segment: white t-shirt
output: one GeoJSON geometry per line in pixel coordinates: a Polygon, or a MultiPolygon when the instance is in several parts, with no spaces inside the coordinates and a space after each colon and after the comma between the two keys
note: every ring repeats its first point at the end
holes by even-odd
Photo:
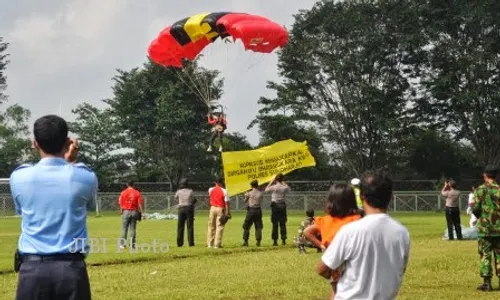
{"type": "Polygon", "coordinates": [[[408,263],[410,243],[409,233],[406,228],[386,214],[367,215],[360,220],[344,225],[339,231],[321,258],[323,263],[332,269],[336,269],[343,265],[345,270],[338,283],[335,300],[349,299],[354,300],[384,300],[395,299],[400,288],[405,270],[408,263]]]}
{"type": "Polygon", "coordinates": [[[468,203],[469,205],[473,203],[474,203],[474,193],[471,192],[469,195],[468,199],[468,203]]]}

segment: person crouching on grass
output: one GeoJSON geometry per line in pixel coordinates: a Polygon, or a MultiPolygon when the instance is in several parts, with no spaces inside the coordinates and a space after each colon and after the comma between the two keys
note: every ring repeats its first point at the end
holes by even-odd
{"type": "MultiPolygon", "coordinates": [[[[325,205],[326,216],[316,217],[313,224],[307,227],[304,233],[305,237],[315,246],[319,248],[324,252],[328,247],[341,227],[347,224],[361,219],[361,215],[356,202],[356,196],[352,187],[346,184],[336,184],[330,188],[328,196],[325,205]],[[321,242],[317,237],[318,233],[321,237],[321,242]]],[[[336,285],[342,273],[342,268],[334,270],[331,274],[332,288],[332,300],[336,291],[336,285]]]]}

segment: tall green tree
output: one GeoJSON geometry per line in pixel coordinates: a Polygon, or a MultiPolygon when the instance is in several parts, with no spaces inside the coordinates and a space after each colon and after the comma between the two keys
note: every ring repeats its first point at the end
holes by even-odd
{"type": "Polygon", "coordinates": [[[28,159],[31,152],[33,152],[31,142],[29,138],[30,133],[28,125],[28,121],[31,115],[30,111],[18,105],[11,105],[0,116],[0,177],[5,178],[9,177],[14,168],[28,159]]]}
{"type": "Polygon", "coordinates": [[[406,74],[411,72],[411,62],[414,57],[414,52],[411,46],[416,43],[412,34],[415,29],[407,23],[418,19],[406,5],[408,1],[350,1],[335,3],[331,1],[323,1],[317,3],[311,10],[303,11],[296,16],[288,45],[283,50],[279,57],[279,72],[283,79],[283,83],[270,83],[269,87],[277,93],[276,99],[265,99],[260,102],[272,102],[270,109],[276,111],[284,111],[295,120],[307,121],[312,124],[323,140],[329,143],[333,150],[334,158],[344,167],[352,171],[350,175],[356,175],[368,168],[383,167],[394,169],[399,167],[399,161],[393,156],[400,148],[401,136],[405,135],[410,120],[407,111],[407,106],[412,91],[412,87],[406,74]]]}
{"type": "Polygon", "coordinates": [[[72,112],[77,115],[75,121],[70,123],[70,131],[78,136],[79,144],[79,160],[85,163],[95,171],[99,178],[100,184],[104,184],[119,180],[124,180],[123,176],[129,172],[131,166],[127,164],[130,153],[126,151],[127,143],[126,133],[121,130],[117,118],[110,109],[100,109],[87,103],[79,104],[72,112]]]}
{"type": "MultiPolygon", "coordinates": [[[[7,178],[16,166],[24,162],[29,161],[34,152],[31,146],[31,142],[29,139],[29,132],[28,121],[30,117],[30,111],[16,104],[6,108],[5,111],[0,112],[0,177],[7,178]]],[[[0,103],[7,101],[7,95],[5,92],[7,88],[7,79],[5,74],[6,68],[9,63],[7,51],[8,43],[4,42],[2,37],[0,37],[0,103]]]]}
{"type": "Polygon", "coordinates": [[[6,52],[8,47],[8,43],[3,42],[3,37],[0,36],[0,103],[4,102],[7,98],[5,91],[7,87],[7,79],[5,73],[6,67],[10,61],[7,59],[8,55],[6,52]]]}
{"type": "Polygon", "coordinates": [[[426,92],[417,103],[418,115],[423,121],[431,123],[438,128],[452,133],[457,140],[464,139],[470,141],[476,150],[481,164],[500,164],[500,40],[500,2],[495,0],[475,1],[458,0],[454,1],[440,1],[434,0],[425,2],[427,12],[421,15],[425,25],[423,28],[430,46],[422,50],[428,59],[422,70],[424,88],[426,92]]]}
{"type": "Polygon", "coordinates": [[[216,80],[218,73],[200,68],[194,62],[182,71],[175,69],[162,67],[148,61],[141,69],[137,68],[128,71],[118,70],[118,74],[114,77],[113,97],[105,101],[110,106],[112,114],[117,117],[119,126],[127,135],[130,141],[129,147],[134,150],[134,155],[140,166],[139,170],[147,166],[149,175],[154,177],[158,180],[169,181],[174,190],[182,177],[193,175],[200,166],[205,164],[199,160],[210,160],[210,156],[206,152],[209,129],[206,119],[209,107],[199,97],[189,82],[199,82],[199,80],[189,81],[184,79],[189,78],[198,79],[202,77],[212,93],[212,101],[218,99],[222,85],[221,81],[216,80]]]}
{"type": "Polygon", "coordinates": [[[480,174],[480,170],[477,165],[478,161],[474,150],[471,146],[461,142],[455,141],[448,133],[436,130],[426,129],[420,129],[415,131],[411,138],[407,140],[408,145],[407,166],[405,174],[400,177],[405,179],[405,176],[411,176],[415,179],[431,179],[438,180],[441,178],[473,178],[480,174]]]}

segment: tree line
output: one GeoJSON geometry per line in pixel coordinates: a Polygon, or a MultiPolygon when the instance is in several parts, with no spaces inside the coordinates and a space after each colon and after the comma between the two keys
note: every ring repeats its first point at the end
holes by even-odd
{"type": "MultiPolygon", "coordinates": [[[[330,180],[350,178],[369,168],[385,168],[397,179],[439,179],[452,177],[458,180],[478,177],[484,164],[500,164],[500,55],[500,2],[493,0],[407,0],[359,1],[319,1],[310,9],[295,14],[288,45],[278,53],[279,82],[269,82],[267,88],[275,92],[276,97],[255,99],[261,109],[247,128],[257,128],[260,136],[259,145],[251,145],[242,134],[234,133],[225,135],[226,151],[248,150],[289,138],[300,141],[307,140],[318,167],[295,171],[289,178],[295,180],[330,180]]],[[[209,181],[222,172],[220,158],[206,152],[210,128],[206,122],[207,106],[195,99],[200,97],[181,77],[202,78],[216,100],[223,92],[223,81],[218,71],[202,68],[197,61],[189,62],[183,71],[161,67],[147,60],[142,66],[128,70],[117,70],[112,87],[113,97],[102,100],[106,108],[100,109],[88,103],[81,103],[73,111],[75,118],[71,123],[71,132],[80,138],[82,159],[96,171],[102,184],[121,182],[131,177],[141,181],[169,181],[175,189],[180,178],[186,176],[197,181],[209,181]]],[[[36,160],[29,143],[29,110],[14,104],[4,109],[0,117],[0,176],[7,177],[15,165],[26,160],[36,160]]],[[[8,44],[0,38],[0,98],[5,103],[7,82],[4,72],[8,65],[8,44]]]]}

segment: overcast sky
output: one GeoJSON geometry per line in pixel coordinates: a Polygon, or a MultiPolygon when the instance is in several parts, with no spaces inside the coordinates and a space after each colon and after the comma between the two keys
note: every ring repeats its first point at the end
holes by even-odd
{"type": "MultiPolygon", "coordinates": [[[[146,61],[147,47],[162,29],[176,21],[194,14],[221,11],[246,12],[265,16],[289,28],[293,23],[293,16],[300,9],[310,9],[316,0],[222,0],[200,1],[156,0],[0,0],[0,34],[9,44],[10,62],[7,72],[9,104],[18,103],[32,111],[32,121],[41,115],[56,113],[69,120],[74,119],[71,111],[77,104],[85,101],[103,108],[101,100],[111,96],[111,81],[116,69],[129,69],[140,66],[146,61]]],[[[243,133],[253,145],[259,141],[256,130],[247,131],[247,127],[258,111],[257,101],[260,96],[272,96],[265,86],[267,80],[278,80],[276,66],[277,58],[275,54],[263,55],[243,51],[240,45],[219,44],[207,49],[203,62],[207,67],[220,69],[226,79],[226,88],[223,103],[229,118],[228,130],[243,133]]]]}

